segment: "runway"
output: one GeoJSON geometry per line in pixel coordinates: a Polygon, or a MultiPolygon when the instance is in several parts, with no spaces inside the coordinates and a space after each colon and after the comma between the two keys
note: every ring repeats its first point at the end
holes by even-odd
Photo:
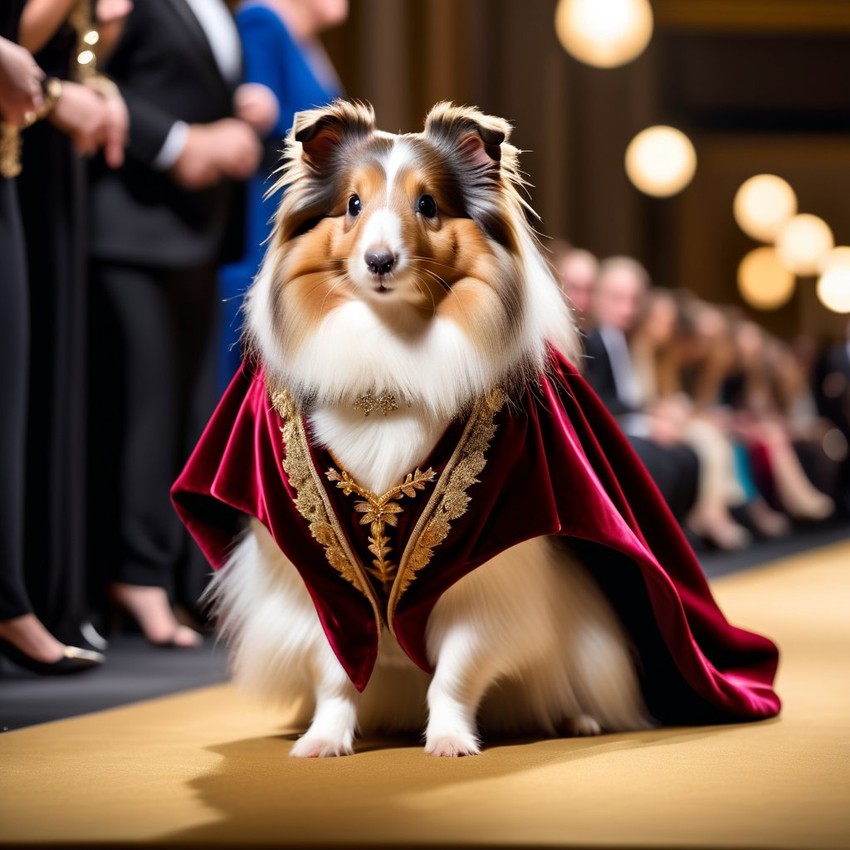
{"type": "Polygon", "coordinates": [[[262,710],[225,684],[0,735],[0,845],[74,846],[91,844],[226,847],[268,846],[351,847],[837,848],[850,848],[850,542],[846,541],[713,581],[714,592],[730,621],[772,636],[783,651],[777,686],[785,707],[776,721],[720,727],[674,728],[596,738],[517,742],[491,746],[479,757],[445,761],[426,757],[416,742],[361,741],[354,756],[332,760],[304,761],[287,758],[294,732],[279,715],[262,710]]]}

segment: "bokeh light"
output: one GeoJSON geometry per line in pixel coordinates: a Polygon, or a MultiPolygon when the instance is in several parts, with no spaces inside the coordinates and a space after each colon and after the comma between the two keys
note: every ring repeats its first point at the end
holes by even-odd
{"type": "Polygon", "coordinates": [[[558,37],[565,49],[578,60],[593,66],[607,68],[623,65],[641,54],[651,39],[653,28],[653,14],[648,0],[559,0],[555,15],[555,26],[558,37]]]}
{"type": "Polygon", "coordinates": [[[762,310],[773,310],[785,305],[793,295],[795,284],[795,277],[780,261],[773,247],[764,246],[750,251],[739,264],[737,277],[739,291],[743,299],[752,307],[762,310]]]}
{"type": "Polygon", "coordinates": [[[686,135],[673,127],[658,125],[646,129],[637,134],[628,145],[625,157],[625,168],[631,182],[640,190],[649,195],[663,197],[674,195],[690,183],[696,170],[697,160],[694,146],[686,135]]]}
{"type": "Polygon", "coordinates": [[[791,271],[799,275],[812,275],[817,273],[819,263],[823,257],[834,245],[834,241],[832,231],[824,220],[817,216],[809,214],[800,214],[793,217],[782,226],[777,236],[776,247],[780,261],[791,271]]]}
{"type": "Polygon", "coordinates": [[[817,295],[822,304],[832,312],[841,313],[850,313],[850,246],[839,246],[825,253],[822,257],[819,264],[820,275],[817,285],[817,295]]]}
{"type": "Polygon", "coordinates": [[[788,182],[774,174],[759,174],[748,179],[740,187],[735,196],[733,207],[734,216],[738,224],[745,233],[754,239],[765,242],[774,242],[781,228],[797,212],[797,200],[795,192],[788,182]]]}

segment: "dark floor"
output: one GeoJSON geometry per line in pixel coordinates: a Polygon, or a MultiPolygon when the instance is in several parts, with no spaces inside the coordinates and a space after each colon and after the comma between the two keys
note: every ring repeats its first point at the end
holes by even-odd
{"type": "Polygon", "coordinates": [[[731,552],[722,552],[701,547],[699,543],[692,541],[702,567],[709,579],[713,579],[738,571],[830,544],[850,537],[850,518],[842,518],[815,524],[800,524],[795,527],[793,533],[788,537],[776,540],[758,539],[751,545],[741,551],[731,552]]]}
{"type": "MultiPolygon", "coordinates": [[[[141,635],[118,635],[111,641],[103,667],[75,676],[63,678],[42,677],[19,669],[0,657],[0,730],[5,731],[101,710],[194,688],[227,681],[227,651],[209,636],[200,650],[159,649],[149,645],[141,635]]],[[[850,521],[844,520],[798,527],[790,537],[776,541],[759,540],[742,552],[727,553],[707,550],[695,542],[695,548],[708,578],[715,578],[850,537],[850,521]]]]}
{"type": "Polygon", "coordinates": [[[142,635],[122,635],[110,640],[106,663],[101,667],[76,675],[60,677],[44,677],[21,669],[0,656],[0,730],[5,731],[72,716],[93,712],[172,693],[227,681],[227,656],[224,647],[215,645],[213,638],[207,637],[204,646],[196,650],[163,649],[150,646],[142,635]]]}

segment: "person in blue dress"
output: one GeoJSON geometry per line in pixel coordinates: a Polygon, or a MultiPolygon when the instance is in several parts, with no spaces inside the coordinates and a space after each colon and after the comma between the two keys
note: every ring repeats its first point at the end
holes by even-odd
{"type": "Polygon", "coordinates": [[[348,10],[348,0],[248,0],[237,7],[236,20],[243,44],[246,84],[241,88],[235,105],[238,117],[249,122],[264,141],[265,155],[258,171],[247,186],[245,255],[238,261],[220,269],[220,286],[223,303],[219,377],[222,391],[239,367],[242,298],[261,262],[270,228],[270,220],[280,200],[279,193],[264,197],[273,182],[272,174],[277,165],[284,138],[292,124],[295,112],[327,104],[342,93],[334,70],[318,39],[321,31],[345,20],[348,10]]]}

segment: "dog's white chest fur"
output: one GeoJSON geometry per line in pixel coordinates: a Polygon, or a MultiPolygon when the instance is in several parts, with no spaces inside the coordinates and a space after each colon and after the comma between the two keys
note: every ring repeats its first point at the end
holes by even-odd
{"type": "Polygon", "coordinates": [[[312,440],[316,444],[328,449],[334,457],[360,485],[377,494],[382,494],[401,482],[405,475],[421,466],[445,430],[450,420],[435,417],[415,408],[403,406],[385,416],[377,410],[366,416],[352,405],[323,406],[310,413],[309,422],[312,440]]]}

